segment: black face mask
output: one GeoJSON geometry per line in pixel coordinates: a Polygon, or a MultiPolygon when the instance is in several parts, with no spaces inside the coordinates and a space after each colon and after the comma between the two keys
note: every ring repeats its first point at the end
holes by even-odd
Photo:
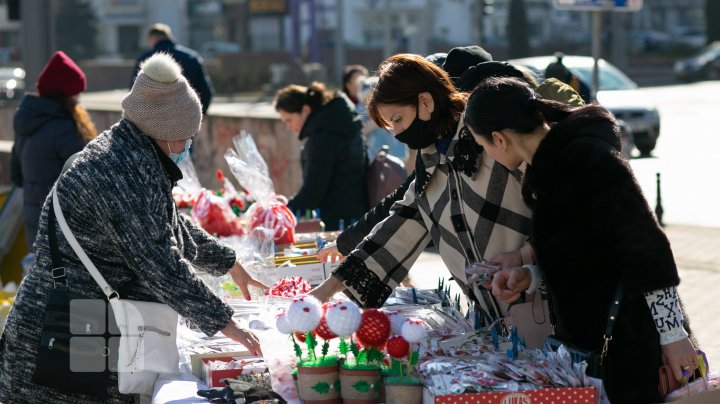
{"type": "Polygon", "coordinates": [[[403,131],[395,136],[397,140],[405,144],[412,149],[422,149],[427,147],[434,143],[437,139],[437,135],[432,132],[431,125],[430,126],[431,120],[426,121],[419,119],[419,104],[416,112],[416,116],[412,123],[403,131]]]}

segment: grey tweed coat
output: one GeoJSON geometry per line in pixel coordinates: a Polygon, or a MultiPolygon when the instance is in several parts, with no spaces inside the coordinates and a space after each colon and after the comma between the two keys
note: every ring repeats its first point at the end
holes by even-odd
{"type": "MultiPolygon", "coordinates": [[[[158,151],[151,140],[128,121],[122,120],[90,143],[56,183],[63,212],[69,225],[79,242],[108,283],[116,290],[125,291],[124,298],[166,303],[209,335],[215,334],[227,324],[233,312],[194,275],[190,265],[217,276],[225,274],[235,262],[235,253],[189,221],[186,217],[178,214],[171,195],[173,167],[166,155],[158,151]]],[[[51,266],[47,229],[48,212],[51,206],[49,197],[43,207],[35,247],[36,263],[22,283],[0,342],[0,401],[7,404],[24,402],[81,403],[95,402],[93,398],[83,395],[67,395],[47,387],[31,384],[48,293],[52,286],[49,270],[51,266]]],[[[56,234],[71,291],[104,299],[103,293],[74,253],[57,225],[56,234]]],[[[109,402],[130,402],[134,397],[118,394],[116,374],[111,374],[108,388],[109,402]]]]}

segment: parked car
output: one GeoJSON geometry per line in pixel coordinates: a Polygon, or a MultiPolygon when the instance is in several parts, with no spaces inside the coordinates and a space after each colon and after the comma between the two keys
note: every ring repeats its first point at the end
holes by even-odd
{"type": "MultiPolygon", "coordinates": [[[[660,131],[660,117],[657,109],[650,99],[637,90],[637,85],[620,70],[605,60],[599,59],[599,90],[597,94],[597,99],[600,104],[612,112],[618,120],[622,120],[628,126],[633,137],[632,142],[642,156],[648,156],[655,147],[660,131]]],[[[581,56],[566,56],[562,59],[564,65],[581,80],[590,85],[592,81],[592,74],[594,62],[593,57],[581,56]]],[[[525,66],[533,70],[540,80],[544,80],[544,71],[548,64],[557,60],[555,56],[539,56],[533,57],[509,60],[508,62],[525,66]]]]}
{"type": "Polygon", "coordinates": [[[22,68],[2,67],[0,70],[0,99],[12,100],[21,98],[24,94],[25,90],[25,72],[22,68]]]}
{"type": "Polygon", "coordinates": [[[689,58],[680,60],[675,63],[674,68],[675,77],[681,81],[712,80],[720,79],[720,41],[716,41],[711,44],[695,55],[689,58]]]}
{"type": "Polygon", "coordinates": [[[671,30],[673,37],[677,44],[696,49],[702,48],[707,42],[707,36],[705,31],[701,29],[693,27],[689,27],[679,26],[681,27],[676,27],[671,30]]]}

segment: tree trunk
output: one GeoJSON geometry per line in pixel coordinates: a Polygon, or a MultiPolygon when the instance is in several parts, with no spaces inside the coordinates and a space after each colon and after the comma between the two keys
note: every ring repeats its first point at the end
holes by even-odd
{"type": "Polygon", "coordinates": [[[518,58],[530,56],[530,51],[528,25],[527,14],[524,0],[511,0],[510,5],[506,30],[508,34],[509,46],[509,58],[518,58]]]}
{"type": "Polygon", "coordinates": [[[720,21],[720,1],[716,0],[705,0],[705,19],[706,25],[707,39],[708,43],[715,41],[720,41],[720,24],[717,22],[720,21]]]}

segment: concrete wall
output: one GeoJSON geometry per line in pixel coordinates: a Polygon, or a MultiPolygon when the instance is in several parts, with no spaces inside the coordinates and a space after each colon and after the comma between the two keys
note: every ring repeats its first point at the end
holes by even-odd
{"type": "MultiPolygon", "coordinates": [[[[258,149],[268,164],[276,192],[291,197],[300,187],[302,182],[299,158],[301,144],[295,135],[290,134],[274,112],[268,103],[234,103],[232,104],[213,104],[194,143],[195,165],[201,184],[210,189],[220,188],[215,175],[217,169],[221,169],[237,184],[223,156],[227,149],[232,147],[232,138],[243,130],[252,134],[258,149]]],[[[96,97],[91,94],[85,94],[83,104],[87,107],[98,130],[105,130],[121,118],[119,103],[115,101],[116,95],[104,95],[96,97]]],[[[13,140],[12,119],[16,107],[15,103],[0,104],[0,140],[13,140]]],[[[0,174],[9,171],[9,156],[1,156],[6,158],[0,158],[2,164],[0,174]]]]}

